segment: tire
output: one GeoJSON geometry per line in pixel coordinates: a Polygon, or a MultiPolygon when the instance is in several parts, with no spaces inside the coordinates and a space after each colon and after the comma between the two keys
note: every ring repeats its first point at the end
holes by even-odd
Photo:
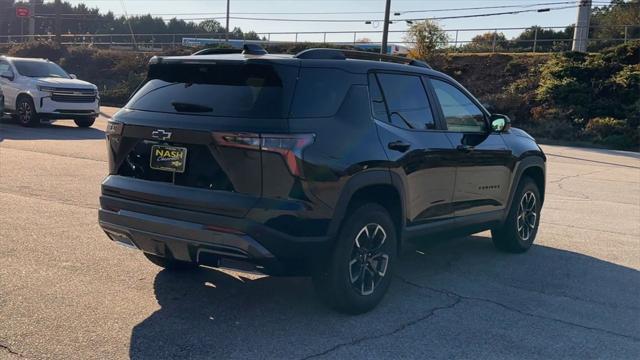
{"type": "Polygon", "coordinates": [[[91,127],[95,122],[96,118],[94,117],[88,117],[84,118],[74,119],[75,124],[79,127],[84,128],[91,127]]]}
{"type": "Polygon", "coordinates": [[[524,177],[520,182],[513,199],[510,209],[504,224],[500,228],[492,229],[492,237],[495,247],[500,250],[513,253],[519,253],[526,252],[532,245],[537,234],[540,219],[541,201],[540,192],[535,182],[530,177],[524,177]]]}
{"type": "Polygon", "coordinates": [[[35,107],[33,101],[30,97],[25,96],[21,96],[18,100],[16,104],[16,118],[22,126],[27,127],[33,127],[39,125],[39,119],[38,115],[35,110],[35,107]]]}
{"type": "Polygon", "coordinates": [[[198,268],[197,264],[190,262],[176,260],[172,258],[163,257],[147,253],[143,253],[146,258],[151,262],[156,265],[165,269],[173,271],[177,271],[190,270],[198,268]]]}
{"type": "Polygon", "coordinates": [[[358,207],[345,219],[336,241],[333,251],[329,258],[325,269],[315,274],[313,278],[316,290],[325,303],[338,311],[351,314],[360,314],[370,311],[380,302],[387,291],[391,281],[391,273],[396,259],[397,247],[396,228],[387,210],[378,204],[368,203],[358,207]]]}

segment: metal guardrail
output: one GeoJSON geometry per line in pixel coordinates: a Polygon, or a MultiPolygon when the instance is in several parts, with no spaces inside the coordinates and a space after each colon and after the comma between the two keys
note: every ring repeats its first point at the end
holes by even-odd
{"type": "MultiPolygon", "coordinates": [[[[555,44],[559,51],[567,50],[572,42],[573,38],[547,39],[539,36],[540,30],[565,30],[568,26],[553,26],[551,27],[520,27],[444,29],[449,41],[444,50],[456,51],[462,49],[469,51],[475,50],[464,46],[474,42],[478,51],[504,51],[512,47],[522,51],[538,52],[543,47],[543,51],[555,51],[543,46],[550,43],[555,44]],[[500,33],[533,30],[533,39],[522,39],[500,40],[500,33]],[[482,42],[460,39],[465,33],[473,33],[473,36],[492,32],[492,38],[482,42]]],[[[224,39],[224,34],[190,33],[163,34],[145,33],[136,34],[65,34],[59,35],[62,45],[88,45],[100,47],[121,48],[129,48],[139,50],[155,50],[163,48],[182,46],[182,38],[191,38],[224,39]]],[[[292,32],[273,32],[257,33],[261,40],[252,40],[236,39],[254,43],[273,44],[293,44],[309,42],[342,45],[352,45],[374,43],[379,43],[383,33],[377,30],[366,30],[362,31],[314,31],[292,32]]],[[[632,40],[640,39],[637,35],[640,25],[620,25],[618,26],[591,26],[590,30],[606,28],[611,29],[618,29],[620,37],[602,38],[590,38],[587,43],[592,44],[603,42],[623,43],[632,40]]],[[[0,45],[9,45],[33,40],[54,41],[57,37],[51,33],[46,35],[6,35],[0,36],[0,45]]],[[[406,31],[393,30],[389,32],[389,43],[412,46],[410,41],[405,40],[406,31]]]]}

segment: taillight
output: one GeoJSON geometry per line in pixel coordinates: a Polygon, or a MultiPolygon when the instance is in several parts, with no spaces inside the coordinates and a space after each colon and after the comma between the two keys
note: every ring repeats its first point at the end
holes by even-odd
{"type": "Polygon", "coordinates": [[[121,135],[123,130],[124,125],[122,123],[113,121],[109,121],[107,124],[106,130],[105,131],[106,135],[121,135]]]}
{"type": "Polygon", "coordinates": [[[213,137],[218,145],[223,146],[266,151],[280,154],[283,158],[291,174],[300,177],[302,176],[302,170],[300,164],[300,160],[302,160],[302,151],[308,146],[314,142],[315,134],[265,134],[243,133],[213,133],[213,137]]]}

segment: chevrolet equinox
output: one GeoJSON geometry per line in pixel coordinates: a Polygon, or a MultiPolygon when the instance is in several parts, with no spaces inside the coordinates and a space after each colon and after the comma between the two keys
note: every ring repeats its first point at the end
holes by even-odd
{"type": "Polygon", "coordinates": [[[139,249],[152,263],[170,270],[192,269],[199,265],[258,271],[270,275],[310,275],[319,294],[331,307],[346,313],[363,313],[375,307],[387,291],[404,242],[417,236],[460,235],[490,230],[496,248],[513,253],[528,251],[536,237],[545,190],[545,155],[530,135],[511,126],[507,116],[489,113],[469,92],[451,77],[431,69],[426,63],[399,57],[337,49],[310,49],[293,56],[269,54],[248,46],[243,53],[222,54],[151,58],[145,82],[107,125],[109,172],[101,187],[99,223],[111,240],[139,249]]]}

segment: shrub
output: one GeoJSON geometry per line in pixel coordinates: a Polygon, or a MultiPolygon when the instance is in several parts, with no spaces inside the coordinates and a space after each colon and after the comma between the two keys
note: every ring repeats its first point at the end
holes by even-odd
{"type": "Polygon", "coordinates": [[[55,42],[49,41],[31,41],[28,42],[11,46],[7,52],[9,56],[23,57],[42,58],[57,62],[66,54],[66,50],[55,42]]]}
{"type": "Polygon", "coordinates": [[[611,147],[622,149],[637,148],[639,144],[639,128],[636,126],[632,126],[625,120],[616,119],[611,117],[598,117],[590,120],[586,126],[584,132],[586,136],[596,143],[602,144],[611,147]]]}

